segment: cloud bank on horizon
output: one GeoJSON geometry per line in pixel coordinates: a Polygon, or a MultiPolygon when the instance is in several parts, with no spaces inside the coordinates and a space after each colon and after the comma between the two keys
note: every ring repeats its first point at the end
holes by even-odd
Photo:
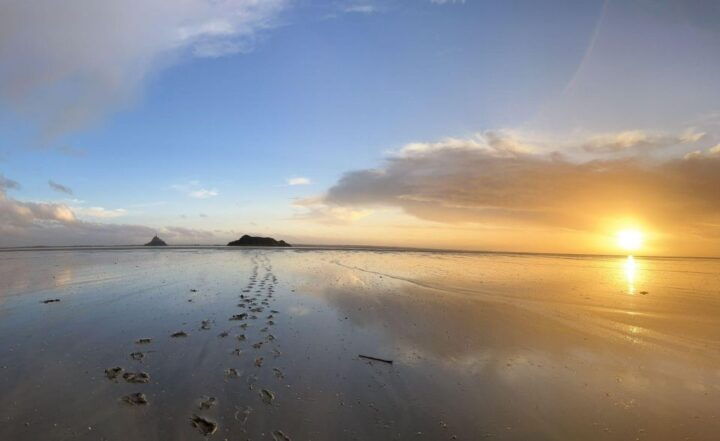
{"type": "MultiPolygon", "coordinates": [[[[542,147],[492,133],[468,139],[449,139],[435,143],[416,143],[408,145],[386,159],[379,168],[349,171],[312,206],[355,208],[399,208],[409,215],[426,220],[444,223],[474,223],[507,227],[528,228],[548,227],[594,232],[613,222],[631,219],[641,225],[691,236],[720,238],[720,149],[712,146],[682,158],[656,159],[646,156],[615,157],[578,160],[556,151],[541,153],[542,147]]],[[[686,143],[686,139],[701,140],[699,135],[646,135],[632,137],[643,140],[657,139],[655,148],[665,148],[667,139],[676,138],[674,145],[686,143]]],[[[621,133],[614,137],[605,135],[589,144],[599,148],[599,139],[605,139],[607,147],[598,150],[616,152],[617,139],[625,140],[627,136],[621,133]]],[[[648,141],[624,144],[623,149],[649,148],[648,141]]],[[[576,150],[584,149],[586,142],[580,142],[576,150]]]]}
{"type": "MultiPolygon", "coordinates": [[[[77,215],[78,208],[73,208],[64,203],[19,201],[8,195],[8,191],[19,188],[20,184],[0,174],[0,246],[7,247],[33,245],[55,246],[70,245],[115,245],[142,244],[155,234],[161,234],[170,241],[177,243],[220,243],[236,236],[238,232],[230,231],[212,231],[174,226],[168,226],[160,228],[153,228],[141,225],[121,224],[111,224],[82,220],[77,215]]],[[[80,214],[101,219],[118,217],[124,213],[99,207],[80,208],[80,214]]]]}

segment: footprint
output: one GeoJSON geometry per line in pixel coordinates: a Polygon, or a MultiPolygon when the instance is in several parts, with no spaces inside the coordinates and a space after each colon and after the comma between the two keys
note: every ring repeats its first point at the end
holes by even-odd
{"type": "Polygon", "coordinates": [[[152,342],[152,339],[150,338],[141,338],[137,340],[134,342],[137,344],[148,344],[152,342]]]}
{"type": "Polygon", "coordinates": [[[274,441],[291,441],[291,438],[279,430],[277,430],[271,433],[274,441]]]}
{"type": "Polygon", "coordinates": [[[147,405],[148,401],[144,393],[135,393],[121,397],[122,401],[134,406],[139,405],[147,405]]]}
{"type": "Polygon", "coordinates": [[[119,367],[113,367],[115,368],[111,368],[105,369],[105,373],[107,378],[112,380],[116,380],[122,373],[123,372],[123,368],[119,367]]]}
{"type": "Polygon", "coordinates": [[[188,335],[187,333],[183,331],[179,331],[179,332],[174,333],[170,336],[174,338],[187,337],[188,335]]]}
{"type": "Polygon", "coordinates": [[[216,431],[218,426],[217,423],[203,417],[197,415],[193,415],[191,419],[192,426],[196,428],[205,436],[212,435],[216,431]]]}
{"type": "Polygon", "coordinates": [[[275,396],[273,392],[267,389],[261,389],[260,394],[263,401],[267,404],[272,404],[272,402],[275,398],[275,396]]]}
{"type": "Polygon", "coordinates": [[[130,373],[132,372],[126,372],[123,376],[126,382],[131,383],[143,383],[141,384],[149,383],[150,379],[150,375],[144,372],[130,373]]]}
{"type": "Polygon", "coordinates": [[[201,398],[198,405],[199,409],[204,410],[209,409],[217,403],[217,401],[215,397],[208,397],[206,396],[201,398]]]}
{"type": "Polygon", "coordinates": [[[245,425],[252,411],[252,407],[246,406],[245,409],[241,410],[237,407],[235,413],[234,418],[238,421],[243,425],[245,425]]]}

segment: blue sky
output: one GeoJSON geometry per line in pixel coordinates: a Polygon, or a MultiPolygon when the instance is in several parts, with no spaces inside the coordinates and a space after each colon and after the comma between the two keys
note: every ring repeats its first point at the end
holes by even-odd
{"type": "MultiPolygon", "coordinates": [[[[708,135],[686,142],[681,133],[710,133],[708,127],[694,121],[713,117],[717,56],[709,57],[717,41],[715,28],[693,20],[703,15],[688,7],[686,23],[666,19],[672,8],[657,0],[650,11],[625,2],[581,1],[382,1],[232,1],[220,6],[200,0],[190,0],[180,5],[155,0],[146,20],[129,15],[113,23],[113,2],[83,15],[88,22],[72,27],[73,11],[48,17],[27,7],[8,6],[5,16],[43,29],[28,39],[18,29],[0,55],[20,67],[2,75],[0,173],[19,184],[5,193],[20,202],[66,205],[80,222],[143,226],[163,233],[169,225],[210,233],[187,237],[177,234],[177,242],[219,242],[241,232],[269,232],[304,241],[380,243],[388,225],[439,228],[445,224],[410,213],[406,206],[373,201],[366,206],[328,205],[324,197],[349,171],[382,169],[389,156],[411,143],[435,143],[451,138],[468,140],[490,130],[539,149],[573,151],[573,147],[547,147],[555,142],[584,145],[581,137],[621,136],[639,142],[626,132],[639,131],[650,140],[675,138],[676,156],[713,147],[715,140],[708,135]],[[24,45],[44,45],[43,38],[65,40],[55,48],[28,51],[24,45]],[[72,196],[52,188],[48,179],[72,189],[72,196]],[[303,177],[309,184],[287,185],[289,179],[303,177]],[[352,226],[356,211],[366,226],[352,226]],[[29,76],[31,85],[17,86],[21,76],[29,76]],[[169,41],[165,35],[193,35],[169,41]],[[667,64],[665,49],[677,55],[667,64]],[[663,110],[670,101],[680,110],[663,110]],[[82,115],[68,124],[65,115],[82,115]],[[109,22],[119,29],[105,30],[109,22]]],[[[105,237],[74,232],[58,242],[118,241],[123,233],[105,237]]],[[[448,228],[476,229],[479,236],[490,225],[484,222],[448,223],[448,228]]],[[[422,234],[394,244],[443,246],[439,243],[422,243],[422,234]]],[[[75,0],[66,9],[88,10],[87,1],[75,0]]],[[[10,245],[45,235],[20,234],[10,245]]],[[[132,230],[126,241],[137,241],[145,230],[132,230]]],[[[479,240],[475,246],[503,246],[479,240]]]]}

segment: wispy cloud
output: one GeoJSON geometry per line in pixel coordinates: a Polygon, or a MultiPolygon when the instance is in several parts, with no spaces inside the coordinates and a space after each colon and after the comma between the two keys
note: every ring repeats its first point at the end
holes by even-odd
{"type": "Polygon", "coordinates": [[[131,8],[125,0],[74,0],[59,2],[52,0],[0,2],[0,78],[0,97],[16,111],[36,121],[48,136],[75,129],[99,118],[105,113],[127,105],[137,96],[148,75],[188,56],[203,57],[216,57],[250,50],[258,33],[273,26],[274,19],[285,6],[287,0],[182,0],[158,0],[133,2],[131,8]]]}
{"type": "Polygon", "coordinates": [[[309,178],[303,177],[294,177],[286,179],[286,184],[290,186],[307,185],[311,184],[311,180],[309,178]]]}
{"type": "Polygon", "coordinates": [[[211,189],[202,187],[199,181],[195,180],[191,180],[184,184],[177,184],[171,185],[171,188],[177,191],[179,191],[187,195],[188,197],[196,199],[206,199],[214,197],[219,195],[218,189],[212,188],[211,189]]]}
{"type": "Polygon", "coordinates": [[[377,12],[378,8],[374,4],[366,3],[358,3],[356,4],[346,5],[343,10],[347,13],[354,13],[371,14],[377,12]]]}
{"type": "Polygon", "coordinates": [[[48,180],[48,185],[54,190],[58,192],[64,193],[69,195],[73,195],[73,191],[71,188],[53,181],[54,180],[48,180]]]}
{"type": "Polygon", "coordinates": [[[697,159],[705,157],[720,157],[720,144],[718,144],[709,148],[705,151],[700,150],[696,150],[689,152],[684,155],[684,159],[688,160],[693,159],[697,159]]]}
{"type": "Polygon", "coordinates": [[[690,129],[679,135],[671,134],[651,133],[640,130],[623,131],[618,133],[596,135],[582,145],[582,149],[591,153],[612,153],[633,150],[646,150],[657,149],[674,146],[682,144],[692,144],[704,138],[706,134],[690,129]]]}
{"type": "Polygon", "coordinates": [[[17,189],[20,187],[19,183],[13,180],[7,178],[0,174],[0,196],[4,195],[5,191],[8,189],[17,189]]]}
{"type": "Polygon", "coordinates": [[[215,189],[197,189],[199,190],[194,190],[189,192],[188,195],[189,197],[197,199],[205,199],[214,197],[218,195],[219,194],[217,190],[215,189]]]}

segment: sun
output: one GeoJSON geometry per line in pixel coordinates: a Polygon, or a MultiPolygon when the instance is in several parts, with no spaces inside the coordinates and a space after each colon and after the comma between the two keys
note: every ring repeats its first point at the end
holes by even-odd
{"type": "Polygon", "coordinates": [[[627,251],[635,251],[641,248],[643,241],[643,235],[641,231],[632,229],[625,229],[627,230],[622,230],[617,233],[617,244],[623,249],[627,251]]]}

